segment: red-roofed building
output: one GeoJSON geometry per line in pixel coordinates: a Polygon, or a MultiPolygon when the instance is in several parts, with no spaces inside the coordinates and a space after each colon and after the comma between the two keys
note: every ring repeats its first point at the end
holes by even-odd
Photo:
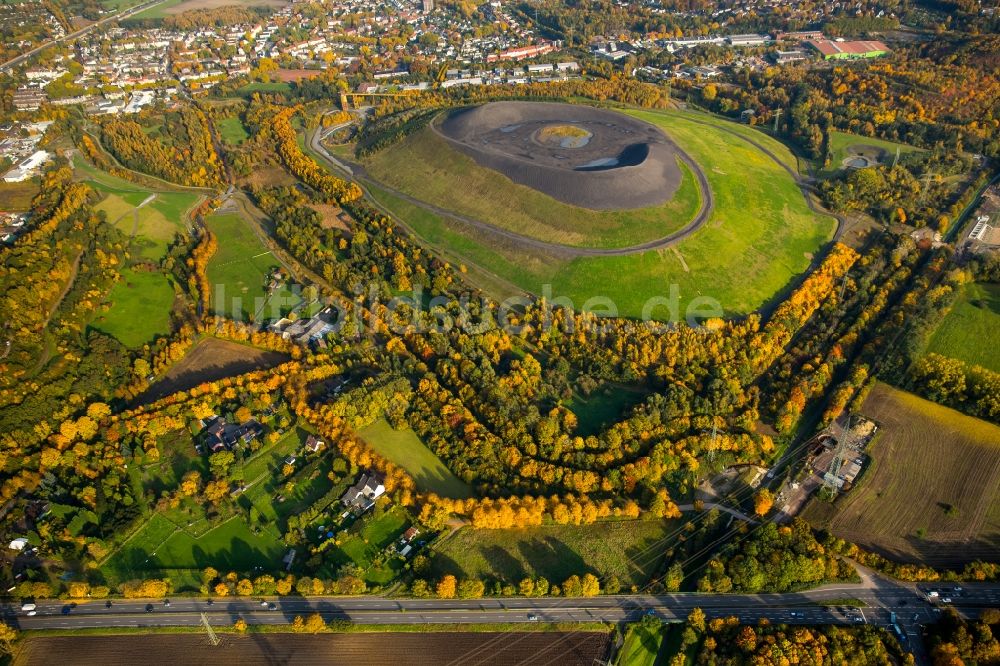
{"type": "Polygon", "coordinates": [[[816,50],[827,60],[838,59],[856,59],[880,57],[891,52],[883,42],[863,40],[855,41],[836,41],[824,39],[811,39],[806,41],[807,45],[816,50]]]}

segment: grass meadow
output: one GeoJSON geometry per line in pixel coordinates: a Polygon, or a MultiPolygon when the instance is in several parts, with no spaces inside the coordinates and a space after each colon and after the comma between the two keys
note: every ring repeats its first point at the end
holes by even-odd
{"type": "Polygon", "coordinates": [[[968,363],[982,366],[996,372],[1000,372],[1000,346],[992,343],[1000,326],[1000,284],[984,283],[969,283],[964,286],[954,306],[931,337],[927,351],[958,359],[968,363]]]}
{"type": "Polygon", "coordinates": [[[975,559],[993,560],[1000,534],[1000,427],[966,415],[889,386],[878,384],[865,402],[862,413],[876,421],[881,427],[869,451],[875,463],[861,478],[857,486],[831,504],[814,499],[808,506],[804,516],[817,526],[829,529],[833,534],[898,560],[957,567],[975,559]]]}
{"type": "MultiPolygon", "coordinates": [[[[78,175],[104,197],[94,207],[105,214],[106,219],[130,239],[130,255],[133,263],[156,263],[164,256],[177,234],[186,232],[188,211],[196,205],[201,195],[186,191],[153,190],[117,177],[95,168],[84,160],[77,158],[73,163],[78,175]]],[[[109,293],[107,309],[97,312],[90,327],[115,337],[127,347],[137,348],[159,336],[171,333],[170,316],[175,294],[171,280],[163,272],[134,266],[122,269],[122,276],[109,293]]]]}
{"type": "Polygon", "coordinates": [[[32,200],[39,191],[40,187],[38,178],[33,178],[20,182],[14,183],[0,182],[0,211],[26,211],[30,209],[32,200]]]}
{"type": "Polygon", "coordinates": [[[114,337],[127,347],[135,349],[151,341],[157,336],[170,334],[170,316],[175,294],[174,289],[169,279],[158,271],[147,271],[126,269],[109,294],[110,308],[91,322],[92,327],[114,337]]]}
{"type": "Polygon", "coordinates": [[[218,250],[209,261],[206,274],[213,289],[212,300],[214,310],[218,313],[248,319],[254,316],[256,307],[265,297],[265,277],[276,261],[269,250],[261,243],[247,222],[238,213],[223,213],[210,216],[204,221],[208,227],[218,237],[218,250]],[[224,304],[216,302],[221,287],[225,300],[224,304]]]}
{"type": "Polygon", "coordinates": [[[901,156],[913,152],[923,152],[922,149],[905,144],[897,143],[876,138],[836,131],[831,131],[830,136],[831,161],[829,166],[824,168],[819,164],[818,174],[821,178],[831,176],[841,169],[844,161],[848,156],[848,148],[855,146],[872,146],[883,149],[889,164],[894,159],[897,148],[899,148],[901,156]]]}
{"type": "MultiPolygon", "coordinates": [[[[452,261],[468,264],[470,278],[490,294],[501,299],[523,291],[538,294],[549,284],[553,296],[568,297],[577,308],[603,309],[601,302],[586,302],[596,296],[611,298],[618,316],[639,317],[650,296],[669,297],[673,285],[682,309],[698,296],[716,299],[728,315],[739,316],[761,307],[808,268],[813,256],[833,235],[835,220],[812,213],[793,179],[783,168],[742,138],[691,121],[725,123],[704,114],[673,111],[628,111],[633,115],[662,127],[703,167],[715,197],[715,210],[709,222],[693,236],[668,249],[621,256],[567,258],[492,241],[484,242],[480,233],[452,218],[443,218],[373,187],[372,195],[430,245],[452,261]]],[[[753,138],[774,151],[782,162],[795,165],[795,158],[785,146],[757,131],[753,138]]],[[[670,318],[665,307],[652,311],[653,319],[670,318]]],[[[508,207],[509,200],[491,201],[497,210],[508,207]]],[[[739,134],[754,130],[726,122],[739,134]]],[[[397,148],[390,148],[379,160],[392,155],[397,148]]]]}
{"type": "Polygon", "coordinates": [[[239,117],[232,116],[221,119],[217,123],[219,134],[224,142],[231,145],[239,145],[249,138],[249,134],[239,117]]]}
{"type": "Polygon", "coordinates": [[[680,521],[646,520],[603,521],[590,525],[552,525],[515,529],[476,529],[464,527],[437,547],[432,562],[435,575],[453,574],[459,577],[478,577],[484,579],[498,579],[515,584],[526,576],[544,577],[554,584],[560,584],[570,576],[592,573],[599,577],[616,576],[626,590],[632,585],[641,586],[656,574],[680,521]]]}
{"type": "Polygon", "coordinates": [[[445,497],[458,498],[467,498],[473,495],[470,487],[453,474],[435,454],[431,452],[411,429],[395,430],[384,418],[380,418],[370,425],[360,430],[358,434],[374,448],[376,452],[390,461],[404,468],[414,479],[419,490],[433,492],[445,497]]]}
{"type": "Polygon", "coordinates": [[[620,421],[627,411],[643,400],[647,394],[643,391],[617,385],[606,385],[586,397],[575,393],[571,401],[565,405],[578,419],[577,423],[576,434],[583,436],[595,435],[604,430],[608,425],[620,421]]]}

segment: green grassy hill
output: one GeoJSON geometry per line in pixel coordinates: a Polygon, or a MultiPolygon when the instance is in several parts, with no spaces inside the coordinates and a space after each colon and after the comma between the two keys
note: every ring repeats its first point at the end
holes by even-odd
{"type": "MultiPolygon", "coordinates": [[[[832,237],[835,220],[811,212],[793,178],[777,163],[741,137],[749,136],[771,149],[784,164],[795,165],[795,157],[778,142],[759,132],[747,136],[752,130],[702,114],[672,111],[632,111],[628,112],[661,127],[703,167],[715,197],[715,213],[701,230],[672,248],[623,256],[566,258],[546,252],[484,239],[482,233],[452,218],[445,218],[374,187],[371,193],[428,244],[454,262],[468,265],[470,279],[496,298],[503,299],[520,292],[544,293],[548,284],[551,295],[568,297],[577,308],[601,309],[603,303],[588,300],[598,296],[611,300],[619,316],[640,317],[650,297],[668,297],[675,289],[682,309],[698,296],[717,300],[728,315],[743,315],[760,307],[809,267],[813,254],[832,237]],[[732,128],[736,135],[713,128],[732,128]]],[[[417,166],[392,157],[416,155],[406,142],[383,152],[377,159],[386,164],[407,164],[407,169],[418,170],[417,166]]],[[[495,209],[507,206],[517,209],[528,204],[505,200],[488,202],[495,209]]],[[[667,319],[669,314],[664,307],[651,312],[654,319],[667,319]]],[[[443,201],[429,198],[438,207],[443,201]]]]}

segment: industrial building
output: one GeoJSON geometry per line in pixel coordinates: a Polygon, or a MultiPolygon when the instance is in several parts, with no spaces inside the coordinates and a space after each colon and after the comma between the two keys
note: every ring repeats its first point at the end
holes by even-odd
{"type": "Polygon", "coordinates": [[[891,52],[882,41],[870,41],[866,40],[854,41],[819,39],[808,39],[805,43],[820,53],[825,60],[843,59],[858,59],[880,57],[891,52]]]}

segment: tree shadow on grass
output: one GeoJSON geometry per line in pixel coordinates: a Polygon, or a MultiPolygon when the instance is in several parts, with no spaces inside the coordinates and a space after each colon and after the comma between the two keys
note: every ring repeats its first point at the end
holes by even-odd
{"type": "Polygon", "coordinates": [[[518,542],[518,547],[524,559],[535,574],[545,577],[551,582],[559,584],[571,575],[582,575],[586,573],[596,573],[595,569],[586,563],[578,553],[557,538],[550,536],[544,538],[518,542]]]}
{"type": "Polygon", "coordinates": [[[480,548],[480,552],[487,563],[493,576],[509,583],[516,583],[526,577],[527,573],[522,562],[504,547],[495,545],[480,548]]]}
{"type": "Polygon", "coordinates": [[[450,574],[459,577],[466,577],[470,574],[452,558],[439,552],[434,555],[432,562],[432,571],[435,577],[439,577],[450,574]]]}

